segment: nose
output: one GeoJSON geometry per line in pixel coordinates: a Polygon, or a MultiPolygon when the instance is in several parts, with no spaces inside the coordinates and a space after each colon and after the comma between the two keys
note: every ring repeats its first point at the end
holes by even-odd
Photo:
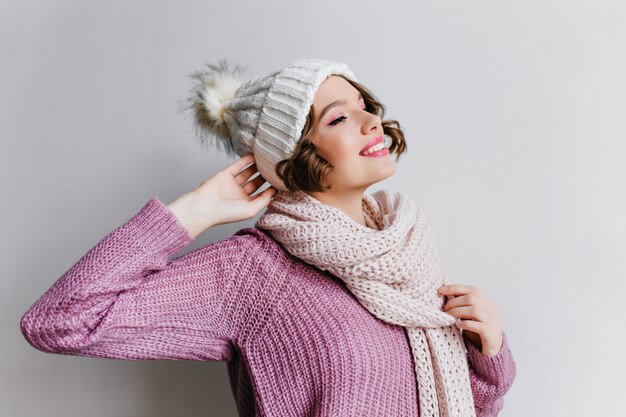
{"type": "Polygon", "coordinates": [[[364,116],[363,115],[364,119],[362,123],[362,133],[365,135],[369,135],[373,131],[377,130],[381,126],[382,122],[381,118],[376,114],[371,113],[367,112],[363,112],[364,116]]]}

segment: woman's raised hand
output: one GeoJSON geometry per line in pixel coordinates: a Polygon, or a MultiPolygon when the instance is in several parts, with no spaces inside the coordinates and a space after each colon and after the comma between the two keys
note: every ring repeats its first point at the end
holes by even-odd
{"type": "Polygon", "coordinates": [[[230,223],[250,219],[270,203],[272,197],[277,191],[274,187],[270,187],[252,198],[251,194],[255,192],[265,183],[265,179],[259,174],[256,178],[246,183],[257,171],[255,162],[247,168],[243,168],[255,160],[253,154],[247,154],[202,183],[194,190],[182,195],[167,206],[187,229],[194,238],[210,227],[216,225],[230,223]]]}

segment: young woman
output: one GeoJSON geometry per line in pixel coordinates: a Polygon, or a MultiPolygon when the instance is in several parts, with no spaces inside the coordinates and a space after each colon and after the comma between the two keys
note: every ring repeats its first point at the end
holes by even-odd
{"type": "Polygon", "coordinates": [[[133,217],[106,236],[71,267],[22,317],[21,330],[32,346],[45,352],[119,359],[226,360],[233,393],[241,416],[497,416],[517,371],[503,329],[501,314],[495,302],[474,286],[448,282],[441,270],[426,215],[405,194],[383,190],[369,196],[366,188],[396,173],[390,153],[402,154],[408,147],[398,121],[384,119],[384,107],[345,65],[325,60],[301,59],[266,76],[241,83],[240,70],[224,61],[192,76],[198,82],[189,103],[200,131],[242,158],[167,205],[153,197],[133,217]],[[169,259],[211,226],[250,219],[267,207],[254,227],[243,228],[230,237],[175,258],[169,259]],[[272,186],[255,195],[267,180],[272,186]]]}

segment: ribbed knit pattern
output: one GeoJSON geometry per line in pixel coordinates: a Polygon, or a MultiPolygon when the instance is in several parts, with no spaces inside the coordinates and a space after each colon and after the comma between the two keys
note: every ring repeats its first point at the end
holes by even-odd
{"type": "Polygon", "coordinates": [[[283,181],[275,173],[275,167],[278,162],[291,156],[300,138],[316,92],[323,81],[331,74],[339,74],[351,80],[358,81],[356,77],[346,64],[334,62],[322,59],[313,59],[303,58],[294,61],[276,74],[270,87],[258,122],[258,128],[254,141],[254,152],[257,168],[263,177],[267,181],[278,190],[287,191],[283,181]]]}
{"type": "Polygon", "coordinates": [[[344,281],[349,289],[367,310],[386,322],[406,327],[414,358],[421,414],[425,417],[469,417],[475,415],[469,377],[466,353],[460,329],[455,326],[456,318],[441,311],[446,298],[438,293],[438,288],[448,282],[441,271],[429,224],[423,212],[403,193],[381,190],[371,195],[365,194],[361,200],[366,225],[361,225],[340,210],[324,203],[301,191],[277,193],[255,226],[265,231],[282,244],[289,253],[322,270],[329,271],[344,281]]]}
{"type": "MultiPolygon", "coordinates": [[[[381,321],[364,308],[338,277],[308,264],[286,252],[279,242],[257,228],[244,228],[228,238],[207,245],[174,259],[169,258],[194,240],[166,206],[153,197],[138,213],[106,236],[69,268],[25,313],[20,322],[21,331],[31,345],[42,351],[61,354],[131,360],[226,360],[231,386],[240,416],[419,416],[418,403],[411,348],[404,328],[381,321]]],[[[471,386],[478,416],[497,416],[503,405],[503,397],[513,383],[516,367],[505,337],[500,353],[486,357],[471,343],[466,342],[471,386]]]]}
{"type": "Polygon", "coordinates": [[[240,85],[236,91],[236,98],[225,104],[224,108],[223,117],[232,138],[232,143],[236,154],[240,156],[254,152],[254,144],[261,112],[266,100],[269,89],[275,78],[281,72],[278,69],[265,76],[246,81],[240,85]]]}

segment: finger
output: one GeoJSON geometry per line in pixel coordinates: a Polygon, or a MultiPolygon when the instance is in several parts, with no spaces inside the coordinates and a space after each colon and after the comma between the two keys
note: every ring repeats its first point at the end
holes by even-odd
{"type": "Polygon", "coordinates": [[[460,329],[471,331],[476,333],[480,335],[482,340],[488,329],[487,325],[481,322],[475,321],[471,320],[459,320],[455,323],[457,327],[462,328],[460,329]]]}
{"type": "Polygon", "coordinates": [[[479,300],[476,296],[472,295],[463,295],[461,296],[457,296],[451,299],[444,304],[443,310],[445,311],[454,307],[474,305],[478,299],[479,300]]]}
{"type": "Polygon", "coordinates": [[[463,319],[471,319],[482,322],[490,322],[492,317],[488,315],[486,311],[481,309],[474,306],[463,306],[461,307],[456,307],[446,311],[446,313],[456,318],[463,319]]]}
{"type": "Polygon", "coordinates": [[[448,301],[443,307],[443,311],[446,312],[456,307],[460,307],[464,306],[473,307],[483,311],[490,317],[493,319],[500,319],[500,314],[498,309],[493,307],[492,305],[486,302],[483,298],[479,297],[475,294],[467,294],[462,296],[458,296],[448,301]]]}
{"type": "Polygon", "coordinates": [[[234,178],[239,185],[245,184],[258,170],[255,162],[245,169],[237,174],[234,178]]]}
{"type": "Polygon", "coordinates": [[[268,188],[254,197],[250,203],[250,205],[255,213],[257,213],[269,204],[272,198],[277,191],[274,187],[268,187],[268,188]]]}
{"type": "Polygon", "coordinates": [[[453,295],[476,294],[480,292],[477,288],[471,285],[455,284],[448,284],[439,288],[439,292],[442,294],[453,295]]]}
{"type": "Polygon", "coordinates": [[[479,289],[474,286],[470,285],[456,284],[448,284],[439,288],[438,291],[441,295],[442,294],[449,296],[459,296],[467,294],[472,294],[479,297],[483,299],[487,302],[491,302],[479,289]]]}
{"type": "Polygon", "coordinates": [[[264,178],[259,174],[258,176],[246,183],[243,187],[244,192],[249,195],[253,193],[257,190],[266,182],[264,178]]]}
{"type": "Polygon", "coordinates": [[[245,155],[239,159],[234,162],[226,168],[226,171],[230,173],[231,175],[236,176],[243,168],[249,164],[254,161],[254,155],[251,153],[245,155]]]}
{"type": "Polygon", "coordinates": [[[472,305],[479,306],[487,308],[491,306],[484,298],[476,294],[464,294],[466,295],[454,296],[447,301],[444,306],[444,309],[449,308],[460,306],[467,306],[472,305]]]}

